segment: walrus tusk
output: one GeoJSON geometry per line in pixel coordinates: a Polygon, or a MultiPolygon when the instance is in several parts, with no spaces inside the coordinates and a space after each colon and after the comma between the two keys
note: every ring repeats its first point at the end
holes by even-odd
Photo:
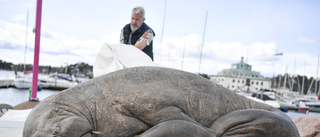
{"type": "Polygon", "coordinates": [[[101,135],[103,133],[99,131],[92,131],[90,132],[97,135],[101,135]]]}

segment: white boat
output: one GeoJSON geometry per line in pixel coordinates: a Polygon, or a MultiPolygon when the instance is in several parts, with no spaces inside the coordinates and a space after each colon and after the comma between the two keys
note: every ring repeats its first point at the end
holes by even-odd
{"type": "Polygon", "coordinates": [[[309,102],[305,102],[305,105],[309,107],[313,107],[320,108],[320,101],[311,101],[309,102]]]}
{"type": "MultiPolygon", "coordinates": [[[[249,92],[238,92],[237,94],[245,97],[252,100],[262,103],[269,105],[275,108],[280,108],[280,104],[275,100],[270,99],[268,100],[263,100],[260,98],[255,96],[254,98],[253,93],[249,92]]],[[[259,92],[258,94],[260,94],[259,92]]]]}
{"type": "Polygon", "coordinates": [[[289,98],[282,98],[279,100],[279,104],[280,102],[282,108],[286,108],[294,110],[307,110],[313,112],[320,112],[320,101],[316,98],[318,98],[317,96],[301,95],[299,96],[297,96],[289,98]]]}
{"type": "Polygon", "coordinates": [[[78,84],[78,83],[74,76],[72,75],[67,74],[63,73],[54,73],[54,74],[47,76],[43,76],[38,78],[39,82],[39,86],[43,87],[41,88],[59,89],[66,89],[74,86],[78,84]]]}
{"type": "Polygon", "coordinates": [[[14,85],[16,88],[23,89],[28,89],[32,87],[32,77],[29,77],[25,76],[23,77],[18,77],[15,79],[14,80],[14,85]]]}
{"type": "Polygon", "coordinates": [[[303,104],[305,103],[301,102],[291,99],[287,98],[282,98],[278,100],[279,104],[280,104],[281,108],[284,108],[292,110],[307,109],[307,107],[303,104]]]}
{"type": "MultiPolygon", "coordinates": [[[[55,73],[51,75],[40,75],[38,78],[38,87],[44,88],[57,89],[66,89],[70,87],[74,86],[78,84],[78,82],[73,75],[70,76],[69,74],[59,73],[55,73]]],[[[32,87],[32,76],[26,75],[22,75],[24,76],[19,76],[15,79],[14,80],[14,84],[16,88],[21,89],[28,89],[32,87]]]]}
{"type": "MultiPolygon", "coordinates": [[[[32,74],[23,74],[23,76],[17,76],[14,80],[14,84],[15,88],[22,89],[28,89],[32,88],[32,83],[33,79],[32,78],[32,74]]],[[[41,88],[39,85],[40,82],[38,80],[38,89],[40,92],[41,88]]]]}

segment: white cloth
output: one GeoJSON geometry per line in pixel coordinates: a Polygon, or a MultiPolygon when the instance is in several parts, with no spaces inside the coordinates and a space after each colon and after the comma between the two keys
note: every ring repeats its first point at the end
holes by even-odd
{"type": "Polygon", "coordinates": [[[116,71],[121,69],[134,67],[143,66],[160,66],[158,65],[152,61],[150,57],[142,51],[135,47],[131,45],[121,44],[114,44],[110,45],[108,44],[104,44],[98,54],[95,60],[95,63],[93,67],[93,71],[94,77],[96,77],[116,71]]]}
{"type": "Polygon", "coordinates": [[[32,110],[33,109],[19,110],[10,109],[1,117],[0,118],[0,137],[22,137],[24,123],[27,117],[32,110]]]}
{"type": "Polygon", "coordinates": [[[0,116],[0,120],[16,121],[25,121],[27,117],[32,110],[33,109],[19,110],[9,109],[1,118],[0,116]]]}

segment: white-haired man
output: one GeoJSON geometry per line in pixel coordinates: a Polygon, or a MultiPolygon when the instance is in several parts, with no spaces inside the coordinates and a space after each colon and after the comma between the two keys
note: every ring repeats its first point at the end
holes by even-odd
{"type": "Polygon", "coordinates": [[[145,23],[144,24],[145,18],[145,11],[143,7],[134,7],[132,11],[131,21],[130,23],[125,25],[123,29],[121,31],[120,38],[120,42],[124,44],[128,44],[133,45],[144,52],[145,53],[153,60],[153,39],[155,35],[154,31],[145,23]]]}

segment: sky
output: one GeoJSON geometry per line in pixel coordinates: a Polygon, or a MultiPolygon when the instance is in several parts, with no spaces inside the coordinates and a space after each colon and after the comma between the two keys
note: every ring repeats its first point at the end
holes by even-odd
{"type": "MultiPolygon", "coordinates": [[[[49,65],[58,67],[83,62],[94,65],[96,56],[104,44],[119,44],[120,32],[124,25],[130,22],[132,9],[137,6],[145,7],[146,14],[145,22],[155,31],[154,44],[154,62],[163,66],[195,73],[215,75],[224,69],[230,69],[232,64],[240,62],[242,56],[245,62],[252,66],[252,70],[259,72],[265,77],[271,77],[281,74],[288,73],[292,75],[304,75],[315,78],[319,76],[318,72],[320,48],[320,0],[314,0],[206,0],[91,0],[43,0],[42,7],[40,53],[39,65],[49,65]],[[275,56],[276,53],[283,53],[283,56],[275,56]]],[[[36,0],[0,0],[0,59],[15,64],[22,63],[33,64],[35,36],[32,30],[35,26],[36,0]]]]}

